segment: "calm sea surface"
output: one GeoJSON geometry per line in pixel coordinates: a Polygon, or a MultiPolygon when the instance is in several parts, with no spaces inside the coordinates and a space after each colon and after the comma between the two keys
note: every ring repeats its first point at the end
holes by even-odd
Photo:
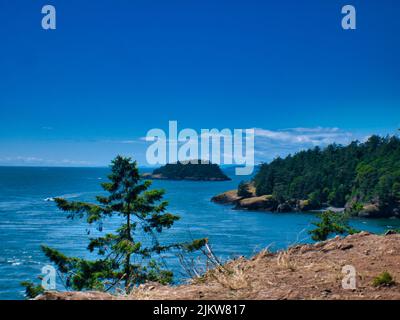
{"type": "MultiPolygon", "coordinates": [[[[48,197],[62,197],[72,200],[91,200],[102,191],[99,184],[105,181],[108,169],[104,168],[30,168],[0,167],[0,299],[23,299],[23,289],[20,285],[21,281],[34,279],[40,274],[42,266],[49,263],[40,250],[41,243],[59,249],[68,255],[87,256],[86,249],[88,236],[88,227],[83,221],[66,219],[66,214],[58,210],[53,202],[44,201],[48,197]]],[[[224,182],[155,181],[153,187],[166,189],[166,197],[170,204],[168,211],[180,215],[181,219],[164,236],[167,241],[182,241],[207,236],[218,257],[225,259],[241,255],[250,256],[254,253],[268,246],[275,250],[286,247],[294,243],[311,241],[307,233],[315,216],[311,214],[291,213],[285,214],[258,212],[248,212],[234,211],[228,206],[215,205],[209,201],[213,195],[235,188],[241,179],[234,176],[232,181],[224,182]]],[[[354,226],[361,229],[380,233],[391,227],[400,227],[400,220],[366,220],[359,219],[351,221],[354,226]]],[[[177,281],[183,281],[185,275],[176,257],[171,255],[165,258],[168,267],[174,270],[177,281]]],[[[104,223],[103,230],[111,230],[120,223],[115,219],[104,223]]]]}

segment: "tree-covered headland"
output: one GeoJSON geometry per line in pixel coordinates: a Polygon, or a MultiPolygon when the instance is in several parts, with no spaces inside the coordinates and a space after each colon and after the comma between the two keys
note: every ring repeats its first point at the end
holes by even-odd
{"type": "Polygon", "coordinates": [[[318,209],[329,206],[346,208],[346,211],[356,215],[361,215],[371,217],[379,217],[400,216],[400,139],[396,136],[390,136],[382,137],[375,135],[362,143],[355,141],[346,146],[332,144],[322,149],[318,147],[290,155],[285,158],[277,158],[271,162],[262,164],[253,181],[258,196],[265,195],[272,195],[277,205],[284,203],[292,207],[299,207],[299,203],[308,210],[313,209],[318,209]]]}

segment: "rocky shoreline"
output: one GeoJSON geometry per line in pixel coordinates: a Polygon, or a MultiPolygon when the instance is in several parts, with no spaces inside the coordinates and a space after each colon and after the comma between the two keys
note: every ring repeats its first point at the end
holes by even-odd
{"type": "MultiPolygon", "coordinates": [[[[316,211],[323,210],[323,208],[314,208],[310,206],[308,200],[295,200],[288,202],[279,203],[272,195],[265,195],[259,196],[255,195],[255,191],[252,191],[252,196],[248,197],[239,197],[237,190],[231,190],[212,197],[211,201],[220,204],[233,205],[235,209],[240,210],[260,211],[281,212],[295,212],[316,211]]],[[[334,210],[339,211],[344,211],[344,208],[333,208],[334,210]]]]}
{"type": "Polygon", "coordinates": [[[304,200],[294,199],[290,201],[280,202],[275,199],[272,195],[267,195],[257,196],[255,192],[255,188],[251,187],[249,190],[250,194],[249,197],[240,197],[237,190],[231,190],[217,195],[211,198],[211,201],[218,204],[234,206],[235,210],[263,211],[284,213],[291,212],[320,212],[324,211],[343,212],[350,212],[352,215],[365,218],[389,218],[391,217],[400,218],[400,211],[396,208],[395,208],[389,212],[385,212],[379,209],[378,205],[370,203],[364,204],[362,206],[357,212],[351,212],[351,207],[350,205],[343,208],[332,207],[327,205],[322,207],[316,207],[312,205],[309,200],[304,200]]]}

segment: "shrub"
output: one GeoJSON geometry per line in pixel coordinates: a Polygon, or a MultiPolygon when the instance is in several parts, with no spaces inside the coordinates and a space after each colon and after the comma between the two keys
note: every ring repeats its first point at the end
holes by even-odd
{"type": "Polygon", "coordinates": [[[312,223],[317,227],[308,233],[312,235],[312,239],[316,241],[325,241],[332,234],[342,234],[340,235],[349,234],[353,234],[359,232],[348,225],[348,219],[347,215],[335,213],[331,211],[324,211],[320,216],[320,221],[312,223]]]}
{"type": "Polygon", "coordinates": [[[386,271],[375,277],[372,284],[376,287],[383,286],[391,286],[395,284],[395,282],[393,278],[389,272],[386,271]]]}

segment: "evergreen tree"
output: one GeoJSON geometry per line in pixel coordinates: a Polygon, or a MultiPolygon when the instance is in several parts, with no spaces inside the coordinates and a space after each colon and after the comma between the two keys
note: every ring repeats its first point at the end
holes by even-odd
{"type": "Polygon", "coordinates": [[[253,195],[250,189],[249,183],[247,183],[243,181],[241,181],[238,187],[238,196],[245,198],[248,198],[252,196],[253,195]]]}
{"type": "MultiPolygon", "coordinates": [[[[102,183],[102,188],[107,192],[106,196],[97,196],[97,203],[77,202],[72,202],[59,198],[55,200],[60,209],[69,213],[68,218],[85,218],[90,225],[101,223],[110,217],[119,216],[122,220],[122,225],[113,233],[108,233],[103,236],[89,239],[88,251],[97,253],[98,260],[87,260],[75,257],[69,257],[54,249],[46,246],[42,246],[43,252],[64,276],[66,288],[77,290],[100,290],[107,291],[117,287],[128,293],[136,286],[147,281],[154,281],[166,284],[172,281],[173,275],[171,271],[163,269],[160,263],[153,257],[166,251],[174,249],[192,251],[199,249],[206,243],[207,239],[199,239],[189,243],[177,243],[162,245],[158,240],[157,234],[171,227],[180,217],[166,212],[167,202],[162,200],[164,191],[160,190],[148,190],[151,185],[151,181],[142,181],[137,167],[137,163],[129,158],[118,156],[112,162],[109,182],[102,183]],[[143,240],[143,235],[149,235],[147,242],[143,240]]],[[[31,282],[24,285],[33,293],[31,282]]]]}

